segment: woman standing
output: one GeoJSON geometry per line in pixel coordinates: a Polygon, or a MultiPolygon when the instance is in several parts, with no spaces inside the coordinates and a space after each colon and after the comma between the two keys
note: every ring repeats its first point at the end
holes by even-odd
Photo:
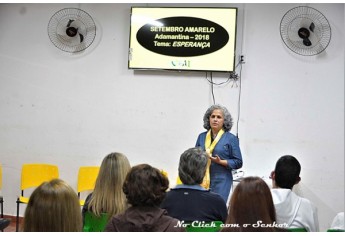
{"type": "MultiPolygon", "coordinates": [[[[225,202],[227,202],[233,180],[232,170],[238,169],[242,167],[242,157],[238,139],[235,135],[229,132],[231,129],[233,124],[231,115],[225,107],[220,105],[213,105],[208,108],[203,118],[204,124],[204,128],[208,131],[199,134],[196,144],[196,147],[202,147],[207,153],[209,157],[209,166],[210,190],[221,195],[225,202]]],[[[207,188],[208,186],[202,185],[207,188]]]]}

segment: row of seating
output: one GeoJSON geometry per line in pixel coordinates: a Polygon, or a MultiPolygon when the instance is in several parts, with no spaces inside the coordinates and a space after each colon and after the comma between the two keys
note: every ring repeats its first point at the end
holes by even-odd
{"type": "MultiPolygon", "coordinates": [[[[57,165],[45,164],[41,164],[35,163],[33,164],[23,164],[21,172],[21,180],[20,189],[21,193],[16,202],[17,204],[16,227],[16,231],[20,230],[19,229],[19,214],[20,204],[27,204],[30,197],[24,195],[24,190],[38,187],[42,182],[48,181],[52,179],[59,178],[59,170],[57,165]]],[[[80,205],[83,206],[86,200],[80,198],[82,192],[87,191],[92,191],[94,188],[96,179],[98,175],[100,166],[81,166],[78,171],[77,190],[78,196],[80,200],[80,205]]],[[[0,197],[1,216],[3,219],[3,196],[0,197]]],[[[2,167],[0,164],[0,191],[2,188],[2,167]]]]}
{"type": "MultiPolygon", "coordinates": [[[[21,187],[20,185],[21,195],[17,198],[17,204],[16,231],[19,229],[19,208],[20,204],[27,204],[30,198],[24,196],[24,190],[37,187],[44,181],[48,181],[55,178],[59,178],[59,170],[56,165],[46,164],[23,164],[21,174],[21,187]]],[[[81,199],[81,193],[87,191],[93,191],[99,171],[100,166],[81,166],[78,171],[77,190],[78,196],[80,200],[80,205],[83,206],[86,200],[81,199]]],[[[83,231],[86,232],[98,232],[103,231],[108,221],[109,216],[105,213],[100,217],[97,217],[89,211],[85,215],[83,231]]],[[[220,230],[222,222],[219,221],[211,226],[195,227],[191,224],[187,226],[186,231],[189,232],[216,232],[220,230]]],[[[302,228],[292,228],[288,231],[295,232],[306,232],[306,230],[302,228]]],[[[0,194],[1,219],[3,217],[3,198],[0,194]]],[[[0,163],[0,192],[2,188],[2,167],[0,163]]],[[[345,232],[342,230],[328,229],[327,232],[345,232]]],[[[167,172],[163,171],[161,172],[167,176],[167,172]]]]}

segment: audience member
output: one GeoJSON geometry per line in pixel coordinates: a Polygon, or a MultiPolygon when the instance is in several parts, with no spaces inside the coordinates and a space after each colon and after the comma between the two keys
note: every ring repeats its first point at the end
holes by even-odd
{"type": "Polygon", "coordinates": [[[124,213],[114,216],[108,224],[105,231],[112,232],[110,231],[121,232],[146,232],[185,231],[185,229],[181,227],[177,227],[178,223],[178,220],[167,215],[167,211],[159,207],[164,198],[169,185],[169,181],[158,169],[154,168],[147,164],[142,164],[132,167],[127,175],[123,186],[123,190],[130,205],[131,205],[124,213]]]}
{"type": "Polygon", "coordinates": [[[204,221],[208,222],[213,221],[220,221],[225,222],[227,215],[227,209],[226,204],[220,195],[212,192],[200,186],[203,180],[205,174],[208,158],[207,154],[199,147],[197,148],[191,148],[185,151],[180,157],[178,172],[181,180],[183,184],[178,185],[169,191],[162,203],[161,207],[167,210],[169,215],[180,220],[187,222],[200,221],[198,222],[204,221]]]}
{"type": "Polygon", "coordinates": [[[304,228],[308,231],[313,232],[319,231],[319,227],[317,209],[309,200],[301,197],[292,192],[293,186],[299,183],[301,179],[300,176],[301,166],[297,159],[289,154],[284,156],[280,157],[276,164],[275,169],[271,174],[273,190],[271,190],[277,217],[277,223],[281,224],[286,223],[288,228],[304,228]]]}
{"type": "Polygon", "coordinates": [[[122,190],[122,186],[124,182],[125,178],[131,167],[129,162],[127,158],[124,154],[115,152],[107,155],[103,160],[101,164],[99,173],[98,175],[93,193],[89,194],[82,209],[83,219],[86,212],[90,211],[96,215],[96,216],[100,217],[101,213],[107,213],[111,217],[117,214],[122,213],[127,209],[126,197],[122,190]]]}
{"type": "Polygon", "coordinates": [[[24,228],[24,232],[77,232],[82,230],[82,217],[80,213],[80,205],[78,197],[75,191],[64,181],[60,179],[54,179],[48,182],[45,182],[35,189],[31,195],[25,211],[24,228]]]}
{"type": "Polygon", "coordinates": [[[227,219],[221,231],[248,232],[266,232],[285,231],[279,228],[282,225],[277,225],[275,221],[276,221],[275,209],[273,203],[272,197],[268,186],[265,181],[258,177],[246,177],[237,185],[231,197],[229,210],[227,219]]]}
{"type": "Polygon", "coordinates": [[[233,181],[232,170],[241,168],[243,164],[242,156],[238,139],[234,134],[230,133],[233,124],[232,117],[226,107],[219,105],[212,105],[206,111],[203,118],[204,123],[203,127],[207,130],[199,135],[196,142],[196,147],[200,147],[204,149],[209,157],[208,166],[204,180],[202,184],[206,189],[210,188],[212,192],[218,193],[224,200],[227,203],[230,191],[233,181]]]}

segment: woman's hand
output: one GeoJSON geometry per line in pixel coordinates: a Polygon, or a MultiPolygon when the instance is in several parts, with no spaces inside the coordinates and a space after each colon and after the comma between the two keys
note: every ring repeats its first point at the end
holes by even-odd
{"type": "Polygon", "coordinates": [[[216,156],[212,156],[210,157],[211,161],[223,166],[227,166],[227,161],[222,159],[217,155],[216,156]]]}

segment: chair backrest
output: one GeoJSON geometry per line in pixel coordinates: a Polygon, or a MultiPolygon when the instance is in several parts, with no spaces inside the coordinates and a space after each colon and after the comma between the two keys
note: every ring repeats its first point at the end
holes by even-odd
{"type": "Polygon", "coordinates": [[[79,193],[83,191],[92,190],[94,189],[96,180],[99,172],[100,168],[99,166],[81,166],[79,169],[78,175],[77,192],[79,193]]]}
{"type": "Polygon", "coordinates": [[[163,175],[167,178],[169,178],[168,173],[168,172],[162,169],[160,171],[162,175],[163,175]]]}
{"type": "Polygon", "coordinates": [[[59,171],[57,166],[56,165],[46,164],[23,164],[22,168],[21,177],[21,190],[23,190],[34,187],[38,187],[42,182],[53,180],[51,179],[59,178],[59,171]]]}
{"type": "Polygon", "coordinates": [[[194,223],[196,222],[188,223],[187,222],[186,232],[218,232],[221,230],[221,226],[223,223],[222,221],[218,221],[206,222],[200,221],[200,223],[194,223]]]}
{"type": "Polygon", "coordinates": [[[88,211],[85,213],[84,220],[83,232],[102,232],[104,231],[109,219],[109,217],[107,213],[102,213],[100,217],[98,217],[93,213],[89,211],[88,211]]]}

